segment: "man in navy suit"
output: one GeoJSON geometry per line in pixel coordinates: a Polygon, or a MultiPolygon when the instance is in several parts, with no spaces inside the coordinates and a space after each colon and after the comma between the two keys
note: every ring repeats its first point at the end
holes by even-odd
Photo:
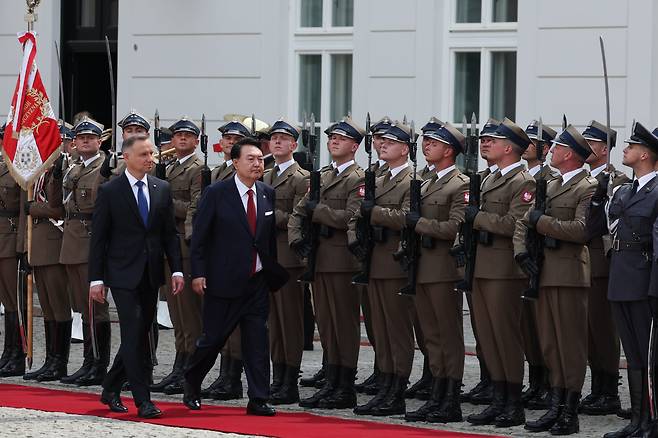
{"type": "Polygon", "coordinates": [[[269,309],[269,291],[277,291],[288,279],[288,273],[276,262],[275,193],[273,188],[259,181],[264,171],[264,162],[258,139],[246,138],[232,146],[231,157],[236,173],[235,177],[214,184],[206,190],[199,204],[194,224],[190,253],[194,292],[204,295],[202,336],[197,341],[195,352],[189,360],[185,375],[185,393],[183,401],[188,408],[194,410],[200,409],[200,389],[204,378],[215,362],[222,346],[239,323],[241,329],[243,357],[248,385],[248,397],[247,414],[270,416],[275,415],[275,410],[267,404],[269,393],[269,354],[267,324],[269,309]]]}
{"type": "Polygon", "coordinates": [[[165,253],[172,273],[172,288],[174,295],[183,289],[181,250],[175,224],[173,204],[169,183],[147,175],[153,165],[153,146],[146,135],[138,135],[125,141],[122,147],[126,168],[124,173],[99,187],[94,210],[89,261],[90,299],[100,303],[105,301],[105,286],[110,288],[117,307],[121,333],[121,345],[110,370],[105,377],[101,399],[113,412],[126,412],[127,408],[121,402],[119,395],[123,384],[128,380],[140,418],[158,418],[162,412],[151,402],[144,358],[146,354],[147,334],[152,324],[158,297],[158,289],[164,282],[164,257],[165,253]]]}

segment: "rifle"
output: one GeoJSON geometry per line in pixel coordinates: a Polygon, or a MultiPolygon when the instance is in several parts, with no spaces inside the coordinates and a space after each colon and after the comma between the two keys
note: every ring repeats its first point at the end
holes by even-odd
{"type": "Polygon", "coordinates": [[[156,108],[154,119],[154,139],[156,148],[158,152],[158,162],[156,165],[156,177],[163,180],[166,180],[166,165],[163,160],[162,156],[161,133],[159,112],[156,108]]]}
{"type": "MultiPolygon", "coordinates": [[[[304,241],[304,245],[310,247],[307,263],[306,270],[298,279],[299,282],[308,283],[314,281],[314,277],[317,259],[317,250],[320,233],[320,224],[312,223],[312,217],[307,215],[304,219],[302,225],[302,234],[304,241]]],[[[309,201],[319,202],[320,198],[321,175],[317,167],[317,161],[316,157],[317,151],[315,129],[315,115],[311,114],[310,124],[306,119],[303,122],[302,138],[308,140],[307,149],[310,155],[313,165],[313,169],[310,174],[309,201]]]]}
{"type": "MultiPolygon", "coordinates": [[[[455,285],[455,292],[470,294],[472,290],[473,280],[479,235],[472,221],[465,221],[461,226],[459,241],[458,245],[450,250],[450,254],[459,259],[463,253],[465,261],[464,272],[464,279],[459,281],[455,285]]],[[[469,177],[469,206],[474,206],[479,208],[480,202],[481,182],[481,178],[478,172],[478,141],[477,122],[475,113],[472,113],[470,135],[467,136],[466,155],[466,163],[465,161],[466,172],[469,177]]],[[[466,115],[463,119],[462,131],[466,137],[467,134],[466,115]]]]}
{"type": "Polygon", "coordinates": [[[115,169],[117,165],[116,142],[116,126],[117,120],[116,95],[114,81],[114,74],[109,39],[105,34],[106,49],[108,60],[110,86],[110,90],[112,103],[112,116],[111,139],[111,156],[109,164],[110,169],[115,169]]]}
{"type": "MultiPolygon", "coordinates": [[[[418,270],[418,263],[420,255],[420,235],[412,228],[405,225],[402,230],[401,237],[401,247],[399,251],[393,255],[402,265],[403,270],[407,272],[407,283],[399,290],[398,295],[406,295],[415,296],[418,270]]],[[[409,142],[409,154],[413,164],[413,178],[410,182],[410,211],[421,214],[421,181],[417,179],[417,142],[415,136],[414,122],[411,120],[411,136],[409,142]]]]}
{"type": "MultiPolygon", "coordinates": [[[[534,262],[538,269],[538,273],[529,277],[529,286],[522,294],[522,299],[529,300],[536,300],[539,295],[539,285],[544,257],[544,244],[545,240],[543,235],[539,234],[535,228],[532,228],[527,230],[526,239],[526,245],[529,255],[534,262]]],[[[536,194],[535,209],[545,213],[546,209],[547,195],[547,182],[543,172],[544,165],[543,146],[543,124],[540,117],[538,124],[536,154],[540,164],[539,177],[536,182],[536,194]]]]}
{"type": "Polygon", "coordinates": [[[211,184],[211,171],[209,168],[207,163],[208,159],[208,137],[206,133],[206,124],[205,113],[202,116],[201,130],[200,143],[200,148],[204,156],[204,165],[201,171],[202,187],[202,191],[211,184]]]}
{"type": "MultiPolygon", "coordinates": [[[[356,234],[359,244],[364,250],[365,257],[361,261],[361,269],[352,279],[352,284],[368,285],[369,281],[370,265],[374,241],[373,240],[373,231],[371,226],[369,217],[358,217],[356,225],[356,234]]],[[[370,114],[368,112],[366,120],[365,149],[368,155],[368,166],[365,172],[365,186],[364,201],[375,201],[375,172],[371,170],[372,154],[372,138],[370,114]]]]}

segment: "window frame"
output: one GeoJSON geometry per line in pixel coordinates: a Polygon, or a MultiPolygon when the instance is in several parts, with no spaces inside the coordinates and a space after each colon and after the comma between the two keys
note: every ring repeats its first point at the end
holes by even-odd
{"type": "MultiPolygon", "coordinates": [[[[331,0],[322,0],[322,26],[318,27],[301,27],[301,2],[304,0],[294,0],[292,7],[293,25],[294,29],[293,36],[314,35],[352,35],[354,27],[353,26],[335,27],[332,24],[332,7],[331,0]]],[[[354,24],[354,16],[352,21],[354,24]]]]}
{"type": "Polygon", "coordinates": [[[451,32],[493,31],[516,31],[518,28],[518,21],[514,22],[493,22],[493,0],[482,0],[481,22],[477,23],[459,23],[456,21],[457,9],[457,0],[453,0],[449,2],[447,14],[448,20],[448,27],[451,32]]]}

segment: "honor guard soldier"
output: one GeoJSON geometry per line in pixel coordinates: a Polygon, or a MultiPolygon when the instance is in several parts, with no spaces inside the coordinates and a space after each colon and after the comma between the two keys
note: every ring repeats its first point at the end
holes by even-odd
{"type": "Polygon", "coordinates": [[[658,181],[655,170],[658,159],[658,138],[639,123],[635,123],[623,154],[622,163],[632,169],[635,175],[633,183],[624,184],[618,187],[605,209],[607,184],[601,184],[593,197],[589,225],[594,230],[600,230],[601,236],[609,230],[612,240],[608,289],[608,298],[627,361],[628,382],[631,405],[631,422],[621,430],[606,434],[604,438],[615,438],[635,436],[655,436],[650,428],[649,368],[649,347],[652,319],[652,299],[657,296],[655,279],[657,266],[655,256],[656,221],[658,217],[658,181]]]}
{"type": "MultiPolygon", "coordinates": [[[[242,399],[243,393],[241,378],[243,368],[241,346],[240,330],[239,325],[228,339],[222,350],[220,365],[220,375],[210,386],[201,391],[202,396],[219,400],[242,399]]],[[[213,169],[211,173],[211,182],[213,183],[231,178],[235,175],[235,170],[230,156],[232,147],[235,143],[251,134],[248,128],[241,122],[235,120],[225,124],[218,128],[222,136],[218,144],[214,145],[215,151],[223,153],[224,163],[213,169]]],[[[193,201],[192,214],[196,213],[196,201],[193,201]]]]}
{"type": "MultiPolygon", "coordinates": [[[[183,117],[168,128],[172,135],[171,143],[176,151],[176,159],[166,169],[166,179],[171,188],[176,226],[179,234],[185,284],[182,293],[174,295],[168,282],[164,288],[170,317],[174,328],[175,346],[176,353],[172,372],[150,388],[154,391],[169,394],[183,394],[183,372],[187,359],[194,351],[196,341],[201,334],[202,324],[202,298],[191,290],[189,248],[188,243],[192,234],[192,211],[190,207],[191,202],[200,196],[202,189],[201,172],[203,168],[203,162],[195,152],[199,141],[200,129],[193,121],[183,117]]],[[[165,272],[165,278],[170,278],[169,274],[165,272]]],[[[165,263],[165,270],[169,268],[165,263]]]]}
{"type": "Polygon", "coordinates": [[[312,285],[316,319],[326,358],[324,386],[312,396],[300,401],[300,407],[331,409],[353,408],[356,404],[356,394],[354,386],[360,343],[360,292],[350,281],[360,265],[348,249],[347,229],[348,223],[358,209],[363,195],[364,185],[364,172],[353,159],[365,133],[363,129],[348,117],[333,125],[329,133],[328,147],[333,163],[333,169],[322,172],[319,202],[311,199],[306,195],[295,208],[288,224],[290,246],[301,255],[308,254],[312,249],[303,247],[310,244],[302,238],[302,224],[306,218],[319,227],[319,236],[316,248],[316,262],[312,285]]]}
{"type": "MultiPolygon", "coordinates": [[[[529,385],[527,390],[523,393],[522,398],[525,407],[529,409],[544,409],[548,407],[548,398],[550,390],[548,370],[544,362],[537,329],[536,304],[533,300],[524,300],[522,304],[521,329],[524,350],[529,372],[529,385]]],[[[552,142],[556,135],[556,131],[546,125],[542,125],[541,146],[538,137],[539,121],[533,120],[527,127],[525,131],[532,142],[521,157],[527,162],[528,172],[537,180],[544,180],[548,182],[559,177],[559,173],[548,165],[544,165],[544,161],[551,147],[552,142]],[[540,152],[536,148],[541,148],[540,152]]]]}
{"type": "Polygon", "coordinates": [[[383,134],[386,133],[392,124],[392,120],[388,116],[384,116],[383,118],[374,124],[371,128],[373,139],[373,147],[377,155],[377,161],[371,165],[370,170],[374,171],[376,177],[383,176],[388,170],[388,166],[385,160],[381,159],[380,156],[381,147],[384,141],[383,134]]]}
{"type": "Polygon", "coordinates": [[[489,136],[493,138],[484,150],[487,160],[498,166],[498,170],[486,177],[482,186],[480,208],[468,205],[465,215],[466,221],[472,221],[479,237],[474,273],[472,296],[477,330],[480,338],[481,346],[491,377],[493,388],[492,403],[481,413],[470,415],[467,419],[470,423],[478,425],[494,424],[498,427],[508,427],[523,424],[525,420],[524,410],[521,398],[524,366],[521,328],[521,294],[527,282],[523,273],[514,262],[512,244],[515,225],[528,210],[534,197],[535,181],[525,169],[520,158],[531,142],[524,130],[506,118],[489,136]]]}
{"type": "Polygon", "coordinates": [[[589,252],[587,246],[586,217],[597,183],[583,167],[585,160],[593,153],[588,143],[574,127],[570,125],[555,138],[552,150],[551,165],[560,171],[561,177],[548,183],[545,212],[534,207],[517,223],[514,238],[515,260],[528,276],[539,275],[539,297],[537,303],[537,322],[544,359],[550,374],[551,393],[548,411],[539,420],[527,422],[525,428],[533,432],[548,431],[554,435],[567,435],[579,432],[578,408],[587,365],[587,311],[588,289],[591,283],[589,252]],[[527,235],[530,227],[540,236],[544,236],[543,262],[540,267],[528,253],[527,235]]]}
{"type": "MultiPolygon", "coordinates": [[[[472,300],[472,294],[466,294],[472,331],[476,342],[475,350],[480,370],[480,380],[472,389],[461,396],[462,401],[466,401],[476,405],[490,404],[492,398],[493,390],[489,370],[486,364],[482,349],[475,318],[475,312],[472,300]]],[[[480,132],[479,137],[480,155],[487,163],[487,168],[479,172],[482,186],[486,178],[499,168],[496,164],[487,159],[487,153],[493,139],[492,135],[501,123],[497,120],[492,118],[485,123],[480,132]]]]}
{"type": "MultiPolygon", "coordinates": [[[[23,375],[25,371],[25,354],[23,350],[19,326],[17,295],[17,271],[18,267],[17,258],[17,233],[19,224],[21,189],[12,177],[4,159],[0,155],[0,233],[4,236],[0,240],[0,287],[0,302],[5,307],[4,322],[4,346],[0,361],[0,377],[16,376],[23,375]]],[[[0,127],[0,140],[4,137],[5,124],[0,127]]]]}
{"type": "Polygon", "coordinates": [[[400,247],[401,230],[405,225],[405,215],[409,211],[411,171],[408,161],[409,144],[412,135],[409,126],[396,121],[383,135],[384,140],[379,156],[388,163],[389,170],[376,181],[375,201],[362,201],[359,211],[350,221],[348,239],[351,248],[362,258],[364,254],[359,254],[356,226],[358,217],[368,218],[373,231],[374,244],[371,255],[368,290],[376,344],[377,363],[381,373],[379,389],[376,395],[364,405],[357,406],[353,411],[358,415],[369,415],[384,416],[405,414],[406,406],[404,395],[413,363],[414,347],[413,324],[415,317],[415,305],[412,297],[398,295],[399,290],[406,284],[407,274],[393,257],[400,247]]]}
{"type": "Polygon", "coordinates": [[[271,127],[267,127],[256,131],[256,138],[260,141],[261,149],[264,155],[264,162],[265,170],[271,169],[276,165],[275,160],[270,148],[271,136],[271,127]]]}
{"type": "MultiPolygon", "coordinates": [[[[131,109],[125,117],[117,123],[122,130],[122,141],[124,141],[128,138],[137,135],[149,135],[150,125],[146,118],[142,115],[138,113],[135,109],[131,109]]],[[[112,154],[112,150],[106,153],[105,159],[101,168],[101,176],[107,179],[110,179],[123,174],[125,171],[125,163],[124,163],[120,152],[117,153],[116,162],[116,166],[114,169],[110,168],[112,154]]]]}
{"type": "MultiPolygon", "coordinates": [[[[423,135],[430,130],[438,130],[445,123],[433,117],[431,117],[427,124],[421,128],[423,135]]],[[[421,179],[424,180],[431,179],[436,173],[434,164],[428,162],[425,167],[421,170],[420,175],[421,179]]]]}
{"type": "Polygon", "coordinates": [[[456,156],[464,151],[466,137],[453,126],[447,123],[437,128],[424,129],[422,147],[427,163],[434,165],[435,171],[431,178],[424,181],[421,190],[421,214],[410,212],[406,218],[407,225],[422,237],[418,271],[418,282],[416,298],[416,308],[418,319],[423,329],[426,350],[431,370],[431,388],[429,400],[417,410],[404,414],[407,421],[453,422],[462,421],[460,396],[464,367],[463,305],[462,296],[454,292],[454,284],[460,277],[455,261],[449,252],[453,245],[464,217],[464,211],[468,201],[469,178],[455,167],[456,156]]]}
{"type": "MultiPolygon", "coordinates": [[[[609,272],[609,259],[606,254],[610,245],[604,245],[604,236],[595,236],[588,242],[591,264],[591,286],[589,290],[588,309],[588,361],[591,372],[591,391],[580,403],[581,412],[590,415],[604,415],[616,413],[620,408],[620,401],[618,393],[620,349],[619,337],[607,296],[609,272]]],[[[617,132],[592,119],[582,134],[594,153],[587,159],[590,169],[590,174],[600,182],[611,183],[613,188],[631,181],[624,173],[616,170],[610,163],[610,169],[606,169],[608,156],[607,137],[610,136],[611,148],[615,147],[617,132]]],[[[605,238],[609,243],[609,236],[606,231],[605,238]]]]}
{"type": "Polygon", "coordinates": [[[293,209],[308,191],[308,171],[304,170],[293,158],[293,153],[297,147],[297,140],[301,131],[291,122],[280,119],[271,126],[269,145],[275,164],[273,168],[264,172],[263,181],[274,188],[276,193],[276,202],[275,217],[277,232],[277,261],[290,272],[290,280],[278,291],[270,296],[269,333],[273,376],[270,391],[270,403],[275,405],[299,402],[298,382],[304,343],[304,304],[303,285],[297,281],[304,271],[303,264],[288,244],[288,221],[293,209]]]}
{"type": "Polygon", "coordinates": [[[33,222],[31,239],[39,244],[32,244],[30,264],[34,272],[34,278],[44,321],[46,352],[46,358],[42,367],[23,376],[24,380],[55,381],[67,376],[67,369],[71,339],[72,319],[67,277],[65,266],[59,263],[62,240],[64,209],[61,202],[64,152],[53,163],[48,170],[37,179],[34,188],[34,201],[23,200],[23,213],[21,217],[21,228],[26,230],[28,214],[33,222]],[[59,200],[53,203],[48,201],[55,198],[59,200]],[[53,208],[51,204],[59,205],[53,208]]]}
{"type": "MultiPolygon", "coordinates": [[[[82,386],[97,385],[101,384],[105,376],[110,357],[110,346],[111,336],[108,303],[96,303],[92,306],[94,314],[90,316],[88,271],[87,267],[92,219],[97,187],[107,179],[100,175],[100,169],[104,161],[100,149],[103,126],[92,119],[84,116],[75,127],[75,144],[81,161],[70,170],[63,182],[63,191],[69,195],[64,199],[65,219],[59,262],[65,266],[71,293],[70,300],[73,311],[82,314],[83,326],[83,352],[84,360],[80,369],[73,374],[61,379],[61,383],[74,384],[82,386]],[[98,349],[98,359],[94,358],[92,334],[92,329],[98,349]]],[[[50,201],[51,207],[56,208],[60,207],[61,197],[53,197],[50,201]]],[[[55,183],[57,179],[54,173],[55,183]]]]}

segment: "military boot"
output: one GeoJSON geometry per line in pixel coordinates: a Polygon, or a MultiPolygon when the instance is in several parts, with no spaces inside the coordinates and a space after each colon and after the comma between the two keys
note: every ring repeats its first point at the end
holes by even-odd
{"type": "Polygon", "coordinates": [[[643,423],[643,409],[645,404],[648,408],[648,382],[646,369],[634,369],[628,368],[627,371],[631,408],[631,421],[623,428],[617,431],[605,434],[603,438],[622,438],[632,436],[640,431],[643,423]]]}
{"type": "Polygon", "coordinates": [[[285,372],[287,367],[285,363],[272,363],[272,382],[270,386],[270,396],[276,393],[280,388],[283,383],[285,372]]]}
{"type": "Polygon", "coordinates": [[[23,350],[22,340],[20,334],[19,322],[18,317],[18,312],[9,312],[5,311],[5,319],[9,321],[8,329],[5,333],[5,343],[8,343],[10,351],[8,355],[8,360],[0,371],[0,377],[5,377],[22,376],[25,371],[25,354],[23,350]]]}
{"type": "Polygon", "coordinates": [[[379,405],[372,409],[371,415],[378,416],[388,416],[405,414],[406,410],[406,403],[404,395],[407,388],[408,378],[397,375],[394,375],[391,386],[386,396],[379,405]]]}
{"type": "Polygon", "coordinates": [[[410,422],[427,421],[428,416],[433,414],[439,410],[446,389],[448,378],[434,378],[432,382],[429,401],[427,401],[415,411],[409,411],[405,413],[405,420],[410,422]]]}
{"type": "Polygon", "coordinates": [[[441,423],[462,422],[462,414],[460,400],[461,384],[462,384],[461,380],[453,379],[447,379],[445,391],[441,404],[438,410],[427,415],[426,421],[434,423],[441,423]]]}
{"type": "Polygon", "coordinates": [[[480,381],[472,390],[462,395],[462,401],[466,401],[476,405],[490,405],[493,398],[493,387],[489,372],[485,362],[482,358],[480,361],[480,381]]]}
{"type": "Polygon", "coordinates": [[[617,373],[612,374],[601,371],[599,379],[600,379],[599,397],[595,400],[585,405],[584,406],[581,400],[581,412],[587,415],[607,415],[616,413],[621,407],[618,391],[618,385],[619,377],[617,373]]]}
{"type": "Polygon", "coordinates": [[[602,373],[599,369],[591,368],[591,386],[590,393],[581,400],[580,404],[579,411],[585,413],[585,408],[591,404],[597,401],[601,395],[602,377],[602,373]]]}
{"type": "Polygon", "coordinates": [[[423,370],[421,378],[404,392],[404,397],[410,399],[415,398],[421,400],[428,400],[431,389],[432,381],[432,375],[430,370],[429,361],[426,355],[424,361],[423,370]]]}
{"type": "Polygon", "coordinates": [[[216,400],[231,400],[243,398],[243,388],[241,379],[243,367],[243,362],[242,360],[230,358],[229,363],[228,373],[223,385],[217,388],[211,395],[212,398],[216,400]]]}
{"type": "Polygon", "coordinates": [[[190,355],[182,351],[179,356],[179,360],[180,364],[179,366],[178,373],[173,376],[171,380],[162,390],[162,392],[168,395],[180,394],[184,394],[184,381],[185,381],[183,373],[185,366],[190,355]]]}
{"type": "Polygon", "coordinates": [[[326,398],[319,401],[318,407],[324,409],[340,409],[355,408],[357,399],[354,385],[356,370],[355,368],[339,367],[339,382],[337,387],[333,393],[326,398]]]}
{"type": "Polygon", "coordinates": [[[212,398],[212,394],[219,388],[224,385],[224,383],[227,378],[228,374],[228,370],[230,362],[228,355],[222,354],[220,362],[220,371],[218,376],[216,380],[211,383],[207,388],[201,390],[200,395],[203,398],[212,398]]]}
{"type": "Polygon", "coordinates": [[[281,385],[280,384],[279,390],[270,397],[270,403],[274,405],[299,403],[299,388],[298,390],[299,367],[295,367],[285,366],[285,369],[281,385]]]}
{"type": "Polygon", "coordinates": [[[386,397],[392,384],[394,376],[393,374],[385,373],[381,372],[379,376],[379,383],[378,385],[379,389],[372,399],[363,405],[359,405],[354,408],[353,411],[356,415],[370,415],[375,408],[381,404],[386,397]]]}
{"type": "Polygon", "coordinates": [[[23,380],[36,380],[38,376],[45,372],[51,365],[54,358],[55,332],[55,321],[48,321],[44,320],[44,329],[46,348],[46,357],[44,362],[42,366],[38,369],[32,372],[25,373],[23,376],[23,380]]]}
{"type": "Polygon", "coordinates": [[[186,353],[177,351],[175,357],[174,363],[171,372],[167,375],[159,382],[150,386],[150,391],[157,393],[163,392],[165,387],[182,376],[183,368],[186,358],[186,353]]]}
{"type": "Polygon", "coordinates": [[[355,388],[356,392],[361,393],[367,393],[366,390],[367,387],[374,385],[376,386],[379,374],[379,370],[376,363],[373,368],[373,372],[362,382],[358,384],[355,384],[355,388]]]}
{"type": "Polygon", "coordinates": [[[534,421],[528,421],[524,428],[532,432],[541,432],[548,431],[556,422],[562,411],[566,391],[562,388],[551,388],[551,394],[549,408],[540,418],[534,421]]]}
{"type": "Polygon", "coordinates": [[[323,355],[322,364],[322,368],[319,370],[312,376],[308,378],[301,378],[299,381],[299,385],[303,387],[310,387],[321,388],[324,386],[324,382],[326,375],[326,359],[324,353],[323,355]]]}
{"type": "Polygon", "coordinates": [[[495,418],[495,427],[511,427],[521,425],[525,423],[525,416],[523,403],[521,399],[522,395],[522,384],[507,382],[506,385],[506,403],[503,412],[495,418]]]}
{"type": "Polygon", "coordinates": [[[93,350],[91,336],[91,332],[89,324],[83,322],[83,364],[74,374],[61,378],[59,382],[66,384],[75,384],[78,379],[87,375],[92,366],[94,360],[93,355],[93,350]]]}
{"type": "Polygon", "coordinates": [[[79,386],[90,386],[101,385],[106,375],[110,360],[111,338],[111,326],[109,320],[95,323],[95,332],[98,350],[98,359],[94,359],[88,373],[75,381],[75,384],[79,386]]]}
{"type": "Polygon", "coordinates": [[[493,381],[492,384],[493,392],[491,404],[481,412],[477,414],[472,414],[467,417],[468,422],[475,425],[485,425],[494,424],[496,419],[504,410],[506,403],[506,386],[505,382],[501,382],[493,381]]]}
{"type": "Polygon", "coordinates": [[[580,392],[569,391],[566,396],[564,406],[558,418],[554,424],[548,431],[553,435],[570,435],[579,432],[579,426],[578,409],[581,395],[580,392]]]}
{"type": "Polygon", "coordinates": [[[55,322],[54,329],[55,334],[54,338],[53,359],[49,368],[37,377],[37,381],[41,382],[54,381],[59,380],[67,375],[67,369],[68,365],[71,341],[72,320],[68,321],[59,321],[55,322]]]}
{"type": "Polygon", "coordinates": [[[310,397],[299,400],[299,406],[306,408],[317,408],[320,400],[331,396],[336,389],[338,384],[339,375],[338,366],[329,364],[327,364],[325,368],[326,369],[325,376],[325,382],[324,386],[310,397]]]}
{"type": "MultiPolygon", "coordinates": [[[[4,367],[8,361],[11,354],[11,348],[9,340],[9,333],[12,331],[10,319],[5,316],[4,322],[5,330],[4,328],[5,337],[2,354],[0,357],[0,370],[4,367]]],[[[7,311],[5,311],[5,315],[7,315],[7,311]]]]}

